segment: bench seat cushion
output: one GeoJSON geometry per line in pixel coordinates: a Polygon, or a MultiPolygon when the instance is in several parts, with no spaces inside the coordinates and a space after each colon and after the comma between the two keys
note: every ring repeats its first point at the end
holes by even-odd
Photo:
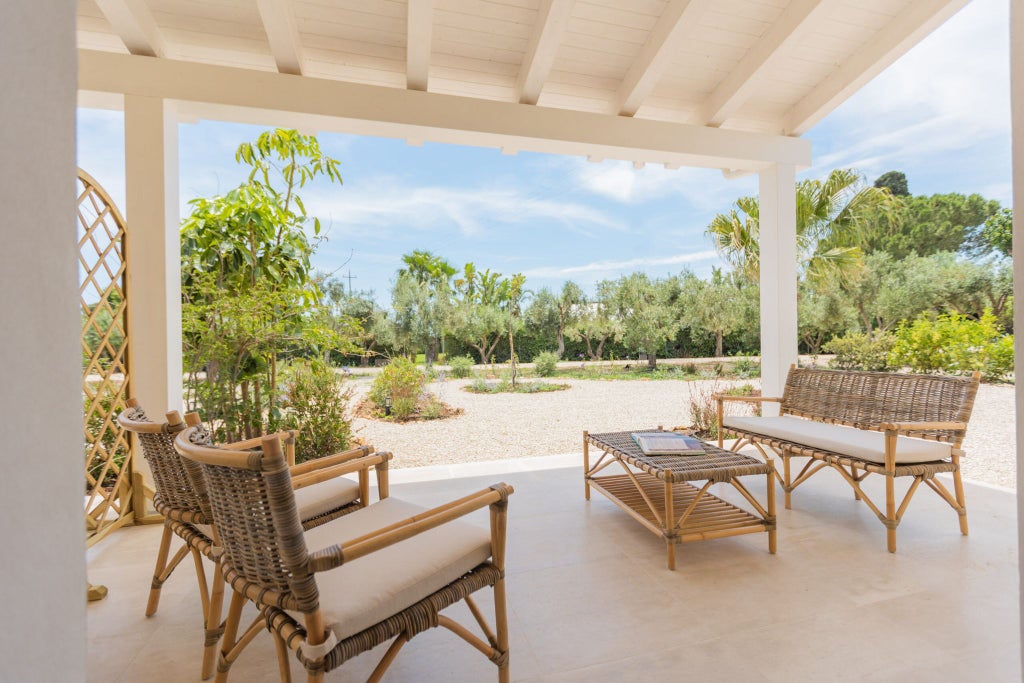
{"type": "Polygon", "coordinates": [[[295,497],[300,519],[306,521],[333,511],[357,500],[359,496],[359,488],[358,483],[345,477],[337,477],[301,488],[295,491],[295,497]]]}
{"type": "MultiPolygon", "coordinates": [[[[883,465],[885,461],[884,433],[858,429],[846,426],[817,422],[791,416],[767,417],[735,416],[724,416],[723,423],[726,428],[738,431],[766,436],[883,465]]],[[[949,444],[910,437],[900,436],[897,441],[896,464],[910,464],[939,461],[950,457],[952,448],[949,444]]]]}
{"type": "MultiPolygon", "coordinates": [[[[474,524],[456,520],[328,571],[317,573],[316,577],[325,623],[331,626],[338,641],[351,636],[399,612],[440,589],[489,559],[491,555],[490,531],[474,524]]],[[[305,535],[308,548],[312,552],[353,539],[426,511],[423,507],[391,497],[310,530],[305,535]]],[[[302,623],[302,614],[291,612],[292,616],[302,623]]]]}

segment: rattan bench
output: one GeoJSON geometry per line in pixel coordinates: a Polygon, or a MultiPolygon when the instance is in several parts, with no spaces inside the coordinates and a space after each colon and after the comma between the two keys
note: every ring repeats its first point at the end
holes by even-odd
{"type": "Polygon", "coordinates": [[[781,484],[785,495],[785,508],[791,509],[791,491],[825,467],[835,468],[852,487],[856,500],[863,500],[887,528],[888,551],[896,552],[896,530],[918,486],[923,482],[951,506],[959,515],[961,533],[968,534],[965,500],[960,468],[961,447],[980,381],[980,373],[965,377],[813,369],[790,367],[782,397],[736,397],[716,394],[720,445],[724,435],[736,435],[733,451],[752,444],[768,457],[771,450],[783,459],[781,484]],[[779,417],[756,417],[725,415],[724,403],[728,401],[778,402],[781,408],[779,417]],[[860,483],[870,474],[883,475],[886,487],[884,512],[865,492],[860,483]],[[897,505],[895,482],[898,477],[911,477],[910,486],[897,505]],[[790,460],[794,457],[810,458],[796,477],[792,477],[790,460]],[[952,494],[935,474],[951,473],[954,485],[952,494]]]}

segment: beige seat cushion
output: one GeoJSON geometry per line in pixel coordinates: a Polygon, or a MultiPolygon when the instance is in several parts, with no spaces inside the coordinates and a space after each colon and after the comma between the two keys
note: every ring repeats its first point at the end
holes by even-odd
{"type": "MultiPolygon", "coordinates": [[[[727,416],[722,420],[725,427],[767,436],[880,464],[885,463],[884,433],[858,429],[841,425],[827,424],[790,416],[768,417],[727,416]]],[[[950,444],[903,436],[897,439],[896,454],[896,464],[910,464],[937,461],[951,457],[951,448],[950,444]]]]}
{"type": "MultiPolygon", "coordinates": [[[[491,557],[490,531],[468,522],[456,520],[316,576],[324,618],[339,640],[355,634],[397,613],[442,588],[491,557]]],[[[312,552],[358,537],[425,511],[422,507],[389,496],[384,500],[306,532],[308,550],[312,552]]],[[[302,623],[302,614],[293,612],[292,616],[302,623]]]]}
{"type": "Polygon", "coordinates": [[[356,482],[345,477],[336,477],[331,479],[296,490],[295,497],[300,519],[305,521],[335,510],[356,500],[359,496],[359,488],[356,482]]]}

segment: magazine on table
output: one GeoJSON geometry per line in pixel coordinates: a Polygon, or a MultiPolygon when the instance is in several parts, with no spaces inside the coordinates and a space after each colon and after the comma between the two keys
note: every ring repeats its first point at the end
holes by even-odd
{"type": "Polygon", "coordinates": [[[630,436],[645,455],[696,455],[706,453],[702,443],[697,437],[671,432],[634,432],[630,436]]]}

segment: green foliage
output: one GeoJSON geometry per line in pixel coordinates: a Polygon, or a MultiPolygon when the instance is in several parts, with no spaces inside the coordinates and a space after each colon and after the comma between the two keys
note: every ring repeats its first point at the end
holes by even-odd
{"type": "Polygon", "coordinates": [[[449,361],[453,378],[467,378],[471,376],[474,363],[473,359],[468,356],[456,356],[449,361]]]}
{"type": "Polygon", "coordinates": [[[555,375],[559,358],[558,354],[551,352],[543,352],[534,359],[535,369],[537,376],[550,377],[555,375]]]}
{"type": "Polygon", "coordinates": [[[681,277],[682,290],[679,300],[681,311],[681,321],[684,326],[700,328],[715,334],[715,357],[724,356],[723,343],[724,336],[734,331],[744,323],[748,309],[752,303],[744,290],[752,289],[747,282],[732,273],[724,274],[721,269],[714,268],[709,280],[703,280],[690,273],[684,273],[681,277]]]}
{"type": "Polygon", "coordinates": [[[898,260],[913,254],[925,256],[939,252],[970,252],[977,253],[987,250],[981,235],[983,224],[1001,209],[999,203],[976,194],[967,195],[950,193],[927,196],[898,197],[888,212],[873,211],[870,220],[871,229],[864,236],[862,243],[865,252],[885,251],[898,260]]]}
{"type": "Polygon", "coordinates": [[[547,393],[569,389],[571,385],[539,381],[519,382],[513,385],[510,379],[502,379],[496,382],[489,382],[481,378],[477,378],[463,389],[472,393],[492,394],[503,393],[523,393],[527,394],[540,393],[547,393]]]}
{"type": "Polygon", "coordinates": [[[987,311],[979,320],[973,320],[958,314],[931,315],[923,314],[911,322],[902,323],[895,333],[895,339],[890,356],[890,363],[895,366],[907,366],[916,372],[944,372],[952,374],[965,374],[979,369],[986,380],[995,381],[1003,379],[1013,368],[1012,337],[1003,334],[994,315],[987,311]]]}
{"type": "Polygon", "coordinates": [[[981,239],[986,246],[1006,256],[1010,256],[1012,252],[1013,210],[1009,208],[1003,208],[989,217],[981,228],[981,239]]]}
{"type": "MultiPolygon", "coordinates": [[[[867,227],[869,217],[888,214],[893,204],[892,194],[883,189],[864,186],[862,177],[852,169],[836,169],[824,180],[804,180],[797,184],[796,211],[796,229],[801,276],[812,278],[844,278],[859,267],[862,255],[859,245],[867,227]]],[[[756,279],[759,269],[759,203],[755,197],[742,197],[729,213],[716,215],[707,229],[721,254],[749,278],[756,279]]]]}
{"type": "Polygon", "coordinates": [[[188,409],[201,410],[215,427],[217,439],[232,440],[252,437],[276,427],[283,414],[277,369],[279,355],[328,355],[333,351],[352,351],[351,337],[358,333],[358,321],[333,319],[323,307],[319,289],[311,277],[310,258],[317,244],[307,238],[307,229],[319,234],[319,220],[309,217],[296,190],[320,175],[339,183],[338,162],[322,154],[315,138],[280,128],[260,135],[255,142],[239,146],[235,160],[252,168],[247,182],[224,195],[193,200],[191,214],[182,221],[182,278],[184,357],[188,409]]]}
{"type": "Polygon", "coordinates": [[[798,286],[798,329],[802,345],[808,353],[819,354],[825,341],[848,330],[856,327],[857,321],[856,308],[852,305],[850,295],[836,280],[803,280],[798,286]]]}
{"type": "Polygon", "coordinates": [[[625,345],[639,353],[646,354],[651,367],[656,366],[656,359],[666,342],[674,338],[678,325],[675,312],[679,295],[679,283],[674,279],[651,281],[644,273],[635,273],[629,276],[624,276],[617,281],[612,298],[613,310],[622,323],[622,338],[625,345]]]}
{"type": "Polygon", "coordinates": [[[824,345],[824,352],[836,355],[831,362],[831,367],[846,370],[883,371],[889,369],[889,357],[895,341],[891,334],[883,332],[868,333],[854,332],[849,332],[843,336],[834,338],[824,345]]]}
{"type": "Polygon", "coordinates": [[[344,388],[344,380],[328,365],[319,360],[294,362],[283,374],[284,380],[280,428],[301,430],[296,445],[296,463],[325,456],[347,449],[352,439],[351,421],[348,415],[348,408],[352,395],[352,390],[344,388]]]}
{"type": "Polygon", "coordinates": [[[733,362],[731,370],[734,375],[740,378],[751,378],[760,376],[761,368],[758,362],[746,358],[742,358],[733,362]]]}
{"type": "Polygon", "coordinates": [[[580,313],[575,323],[569,330],[569,335],[585,343],[587,357],[595,361],[602,360],[605,343],[620,341],[623,333],[623,323],[615,314],[615,303],[616,281],[604,280],[596,284],[597,296],[595,300],[581,305],[580,313]]]}
{"type": "Polygon", "coordinates": [[[874,183],[874,188],[883,188],[888,189],[891,194],[895,196],[910,196],[906,175],[902,172],[898,171],[890,171],[883,174],[876,179],[874,183]]]}
{"type": "Polygon", "coordinates": [[[409,418],[415,413],[417,405],[427,381],[426,375],[414,365],[407,357],[399,356],[391,360],[381,371],[374,380],[368,395],[369,399],[377,406],[378,410],[383,411],[389,397],[391,402],[391,413],[395,420],[404,420],[409,418]]]}

